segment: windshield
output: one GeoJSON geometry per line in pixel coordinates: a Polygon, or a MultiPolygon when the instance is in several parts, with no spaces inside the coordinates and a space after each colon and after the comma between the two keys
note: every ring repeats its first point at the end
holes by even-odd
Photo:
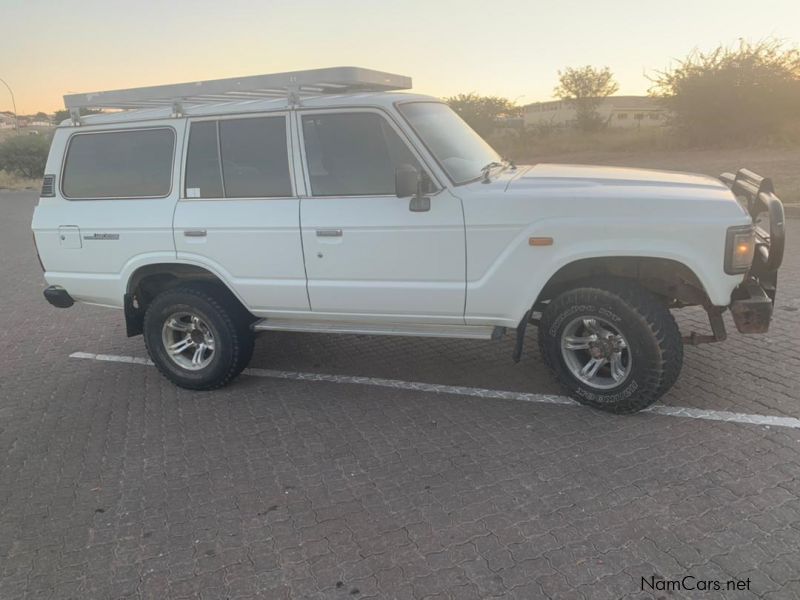
{"type": "Polygon", "coordinates": [[[412,102],[399,105],[398,109],[406,119],[451,179],[457,184],[476,179],[482,176],[482,169],[491,163],[500,163],[501,157],[446,104],[435,102],[412,102]]]}

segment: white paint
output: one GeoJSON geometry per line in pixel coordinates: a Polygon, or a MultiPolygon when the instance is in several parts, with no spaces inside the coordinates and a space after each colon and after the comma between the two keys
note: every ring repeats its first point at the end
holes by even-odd
{"type": "MultiPolygon", "coordinates": [[[[409,210],[410,199],[384,193],[334,197],[314,196],[311,175],[320,168],[305,157],[305,184],[310,196],[301,199],[300,218],[309,299],[312,311],[345,315],[392,315],[383,322],[410,321],[462,325],[464,317],[466,257],[464,213],[458,196],[445,189],[431,195],[429,211],[415,212],[409,210]],[[319,236],[318,231],[339,230],[339,236],[319,236]]],[[[394,138],[398,153],[405,149],[403,161],[414,161],[424,164],[425,160],[404,137],[403,131],[379,109],[362,107],[344,110],[324,110],[325,114],[350,114],[362,121],[370,115],[382,121],[387,142],[394,138]]],[[[301,139],[299,147],[305,149],[305,120],[313,116],[322,117],[320,112],[305,110],[296,115],[295,127],[301,139]]],[[[272,254],[260,251],[255,254],[259,261],[272,254]]],[[[235,252],[242,254],[242,246],[237,244],[235,252]]],[[[283,256],[281,251],[273,254],[277,258],[283,256]]]]}
{"type": "Polygon", "coordinates": [[[449,323],[516,328],[554,272],[576,261],[601,257],[649,257],[677,261],[695,273],[715,306],[728,306],[732,291],[743,279],[723,272],[727,228],[751,222],[726,185],[710,177],[623,168],[556,165],[496,169],[488,183],[477,179],[455,186],[441,165],[449,162],[475,163],[474,175],[493,155],[467,126],[455,120],[446,128],[440,118],[429,118],[417,127],[429,137],[447,139],[465,152],[437,160],[403,116],[402,105],[411,102],[438,102],[427,96],[385,93],[377,94],[325,94],[304,100],[301,108],[290,107],[287,98],[186,107],[186,118],[173,118],[169,107],[85,117],[82,127],[63,126],[56,128],[45,172],[60,174],[70,137],[112,130],[168,127],[176,131],[171,193],[165,198],[114,199],[68,202],[57,185],[54,197],[40,199],[31,223],[48,284],[62,286],[77,301],[121,308],[135,268],[164,263],[196,264],[216,275],[255,316],[307,319],[308,314],[328,314],[373,324],[414,323],[449,323]],[[315,168],[304,154],[302,115],[343,110],[379,113],[441,190],[431,196],[430,211],[409,212],[409,199],[390,195],[313,197],[308,178],[315,168]],[[181,197],[189,121],[214,115],[221,120],[267,114],[285,119],[293,192],[289,198],[213,200],[181,197]],[[62,248],[58,226],[77,226],[84,241],[81,249],[62,248]],[[553,237],[553,246],[531,248],[530,237],[553,237]],[[317,229],[338,229],[341,236],[317,236],[317,229]],[[84,240],[94,234],[119,236],[111,241],[84,240]],[[184,236],[186,229],[205,229],[205,237],[184,236]]]}
{"type": "Polygon", "coordinates": [[[70,358],[88,359],[100,361],[113,362],[118,362],[134,364],[140,364],[150,366],[154,366],[154,363],[148,359],[128,356],[97,354],[82,352],[75,352],[70,355],[70,358]]]}
{"type": "Polygon", "coordinates": [[[486,398],[514,400],[541,403],[569,405],[578,405],[574,400],[564,396],[494,390],[473,387],[455,386],[398,380],[355,376],[325,374],[270,370],[254,368],[244,370],[245,374],[254,376],[305,381],[319,381],[343,384],[366,385],[432,393],[450,394],[486,398]]]}
{"type": "MultiPolygon", "coordinates": [[[[292,197],[244,198],[205,198],[200,201],[181,199],[175,207],[173,224],[174,230],[174,242],[178,259],[197,264],[212,272],[222,274],[221,278],[239,297],[250,310],[256,312],[267,310],[308,312],[310,308],[306,288],[306,277],[300,233],[300,192],[296,181],[292,181],[292,197]],[[186,236],[185,231],[202,230],[207,233],[203,236],[186,236]]],[[[270,117],[273,126],[282,121],[285,132],[285,146],[292,149],[291,122],[287,112],[273,112],[270,117]]],[[[222,120],[219,128],[231,125],[230,121],[222,120]]]]}
{"type": "MultiPolygon", "coordinates": [[[[49,285],[59,285],[65,288],[76,301],[122,308],[123,299],[131,272],[127,269],[137,262],[175,262],[175,248],[172,220],[180,189],[180,168],[172,170],[171,192],[165,198],[124,198],[84,201],[68,201],[63,197],[59,184],[55,190],[55,197],[41,197],[33,213],[32,224],[38,250],[46,271],[45,279],[49,285]],[[67,225],[80,231],[82,244],[73,249],[64,249],[61,244],[59,227],[67,225]],[[112,239],[85,239],[95,234],[118,236],[112,239]]],[[[60,174],[68,145],[73,137],[110,129],[106,127],[81,126],[55,129],[45,173],[60,174]]],[[[175,131],[174,157],[181,157],[185,125],[185,119],[141,121],[130,128],[168,127],[175,131]]]]}
{"type": "MultiPolygon", "coordinates": [[[[507,391],[461,386],[456,386],[367,377],[250,368],[245,370],[244,374],[257,377],[302,381],[313,381],[341,384],[364,385],[423,392],[551,404],[580,406],[577,402],[565,396],[507,391]]],[[[643,411],[663,416],[678,417],[746,424],[800,429],[800,419],[796,418],[742,413],[660,405],[655,405],[643,411]]],[[[152,360],[137,357],[76,352],[69,356],[75,358],[153,366],[152,360]]]]}

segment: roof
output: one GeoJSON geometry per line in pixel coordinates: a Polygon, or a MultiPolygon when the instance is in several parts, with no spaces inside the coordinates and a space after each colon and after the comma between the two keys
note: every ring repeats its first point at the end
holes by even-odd
{"type": "MultiPolygon", "coordinates": [[[[371,92],[358,94],[323,95],[300,98],[299,105],[293,105],[287,97],[281,98],[233,101],[210,104],[184,105],[180,117],[194,117],[286,111],[295,107],[302,108],[371,107],[387,108],[399,101],[441,101],[437,98],[421,94],[398,92],[371,92]]],[[[82,125],[95,125],[157,120],[175,118],[172,107],[163,107],[102,113],[81,116],[82,125]]],[[[64,127],[73,125],[72,119],[66,119],[59,124],[64,127]]]]}
{"type": "Polygon", "coordinates": [[[605,102],[609,104],[614,108],[625,109],[665,109],[663,101],[659,98],[648,96],[612,96],[605,99],[605,102]]]}

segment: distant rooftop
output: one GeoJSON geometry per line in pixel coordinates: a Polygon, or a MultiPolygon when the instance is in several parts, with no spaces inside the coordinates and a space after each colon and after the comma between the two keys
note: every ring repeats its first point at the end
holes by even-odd
{"type": "MultiPolygon", "coordinates": [[[[632,110],[643,109],[664,108],[663,101],[659,98],[648,96],[624,95],[606,97],[599,99],[602,104],[613,106],[614,108],[632,110]]],[[[566,100],[556,99],[556,100],[537,102],[524,105],[523,109],[530,107],[537,107],[565,102],[569,103],[571,100],[566,100]]]]}

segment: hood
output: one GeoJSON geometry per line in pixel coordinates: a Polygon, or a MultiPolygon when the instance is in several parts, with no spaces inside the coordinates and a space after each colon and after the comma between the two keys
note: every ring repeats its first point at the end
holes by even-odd
{"type": "Polygon", "coordinates": [[[507,189],[532,188],[577,188],[610,187],[617,188],[636,187],[641,192],[643,187],[661,191],[666,188],[703,190],[728,192],[728,188],[719,180],[709,176],[689,173],[618,167],[562,164],[539,164],[523,170],[508,183],[507,189]]]}

